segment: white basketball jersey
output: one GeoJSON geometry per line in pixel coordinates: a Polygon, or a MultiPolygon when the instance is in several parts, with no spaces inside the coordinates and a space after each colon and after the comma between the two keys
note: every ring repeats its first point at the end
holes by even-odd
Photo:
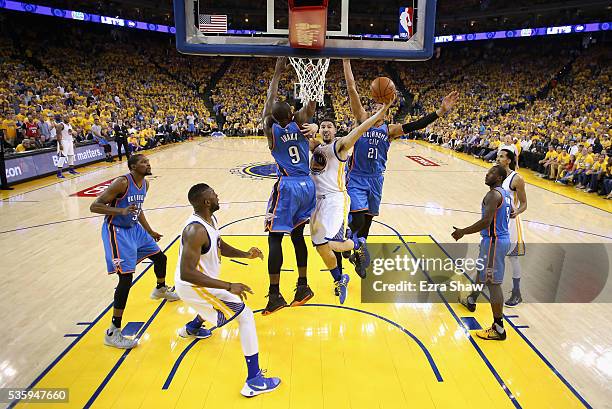
{"type": "Polygon", "coordinates": [[[517,209],[520,205],[520,204],[517,193],[516,191],[511,189],[512,180],[517,173],[516,171],[511,171],[503,182],[502,184],[502,188],[506,190],[509,194],[512,202],[512,206],[517,209]]]}
{"type": "Polygon", "coordinates": [[[315,183],[317,195],[322,195],[346,191],[345,176],[345,164],[346,160],[342,161],[338,156],[335,149],[336,141],[329,144],[320,144],[313,152],[310,163],[311,177],[315,183]]]}
{"type": "Polygon", "coordinates": [[[63,128],[61,132],[61,138],[62,142],[65,141],[72,142],[73,138],[71,132],[72,128],[70,124],[64,123],[62,121],[63,128]]]}
{"type": "MultiPolygon", "coordinates": [[[[220,233],[216,226],[217,222],[215,217],[213,215],[213,225],[211,225],[199,216],[193,213],[186,222],[183,227],[183,231],[189,224],[197,223],[203,226],[207,231],[210,241],[210,247],[207,249],[203,248],[196,269],[202,273],[212,278],[218,279],[220,273],[221,255],[220,242],[221,238],[220,233]]],[[[183,238],[181,237],[178,260],[175,273],[175,284],[178,283],[188,285],[192,284],[181,280],[180,273],[180,264],[183,248],[183,238]]]]}

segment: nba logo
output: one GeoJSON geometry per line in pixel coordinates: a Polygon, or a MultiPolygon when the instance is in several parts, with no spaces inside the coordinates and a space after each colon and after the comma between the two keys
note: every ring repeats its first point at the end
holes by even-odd
{"type": "Polygon", "coordinates": [[[400,7],[399,26],[399,37],[401,38],[410,39],[413,34],[413,7],[400,7]]]}

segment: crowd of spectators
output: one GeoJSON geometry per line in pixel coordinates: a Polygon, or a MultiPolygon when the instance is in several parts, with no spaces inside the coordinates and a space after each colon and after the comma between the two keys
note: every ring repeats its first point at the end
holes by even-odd
{"type": "Polygon", "coordinates": [[[454,86],[462,91],[462,97],[452,113],[436,122],[418,136],[443,146],[491,162],[495,160],[498,150],[511,146],[519,155],[518,166],[531,169],[542,178],[612,198],[612,156],[610,130],[612,102],[609,95],[609,86],[611,70],[609,66],[610,52],[606,45],[592,47],[577,54],[570,51],[547,54],[546,47],[535,50],[514,50],[512,67],[503,64],[504,52],[465,68],[457,77],[427,92],[418,103],[426,107],[433,107],[438,99],[454,86]],[[532,59],[535,52],[544,58],[532,59]],[[522,61],[522,65],[513,62],[522,61]]]}
{"type": "MultiPolygon", "coordinates": [[[[75,142],[97,142],[104,144],[117,136],[117,129],[125,128],[124,132],[131,150],[138,151],[181,140],[199,134],[209,133],[216,125],[212,119],[196,87],[158,65],[157,57],[175,53],[174,46],[166,42],[127,37],[115,38],[107,30],[85,32],[81,27],[58,23],[59,26],[28,30],[21,24],[13,24],[13,35],[0,35],[0,125],[5,134],[5,153],[18,152],[55,146],[55,123],[64,115],[69,118],[75,142]]],[[[177,57],[165,62],[177,63],[182,61],[177,57]]]]}

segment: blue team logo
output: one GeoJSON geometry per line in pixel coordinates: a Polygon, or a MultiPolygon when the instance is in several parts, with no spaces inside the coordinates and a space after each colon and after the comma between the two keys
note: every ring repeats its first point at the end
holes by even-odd
{"type": "Polygon", "coordinates": [[[52,8],[52,14],[56,17],[60,18],[64,18],[65,16],[65,11],[61,9],[56,8],[52,8]]]}
{"type": "Polygon", "coordinates": [[[242,177],[246,177],[260,180],[265,178],[272,179],[277,179],[277,165],[272,162],[260,162],[258,163],[253,163],[239,166],[235,168],[230,170],[231,173],[238,175],[242,177]]]}
{"type": "Polygon", "coordinates": [[[325,170],[327,164],[327,160],[326,156],[321,153],[319,149],[315,149],[315,150],[311,158],[310,165],[310,169],[313,174],[317,175],[321,173],[325,170]]]}
{"type": "Polygon", "coordinates": [[[22,3],[22,8],[27,12],[34,13],[36,10],[38,6],[33,4],[26,3],[22,3]]]}

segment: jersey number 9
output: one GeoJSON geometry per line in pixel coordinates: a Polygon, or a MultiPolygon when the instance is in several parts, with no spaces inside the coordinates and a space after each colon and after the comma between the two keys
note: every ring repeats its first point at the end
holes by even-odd
{"type": "Polygon", "coordinates": [[[297,146],[290,146],[288,149],[288,153],[291,158],[291,162],[294,164],[296,164],[300,162],[300,156],[299,151],[297,146]]]}

